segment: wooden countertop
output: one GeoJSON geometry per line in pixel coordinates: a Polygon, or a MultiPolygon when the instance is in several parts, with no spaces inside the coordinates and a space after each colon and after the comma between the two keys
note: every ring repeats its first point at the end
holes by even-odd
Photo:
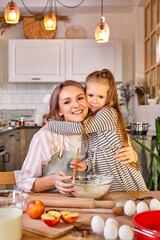
{"type": "MultiPolygon", "coordinates": [[[[79,223],[83,224],[87,224],[89,227],[92,217],[97,214],[102,216],[105,220],[109,217],[113,217],[116,218],[120,225],[125,223],[126,224],[130,224],[128,225],[133,226],[131,217],[122,216],[118,216],[114,215],[112,209],[100,209],[96,208],[94,209],[70,208],[71,211],[78,211],[80,214],[80,218],[79,223]]],[[[111,192],[105,195],[102,200],[113,200],[116,202],[116,206],[120,206],[124,205],[125,201],[130,200],[134,200],[137,198],[141,198],[151,196],[151,197],[160,199],[160,191],[150,191],[146,192],[111,192]]],[[[50,238],[33,233],[23,230],[23,233],[22,240],[48,240],[52,238],[50,238]]],[[[64,197],[64,196],[58,193],[35,193],[31,194],[28,195],[32,196],[35,196],[35,200],[37,195],[37,197],[43,196],[43,197],[47,194],[52,194],[53,198],[56,197],[64,197]]],[[[68,233],[64,235],[57,238],[56,239],[68,240],[71,239],[71,235],[72,234],[68,233]]],[[[89,236],[81,239],[93,239],[93,236],[89,236]]],[[[103,239],[100,237],[96,236],[96,240],[103,239]]],[[[78,239],[76,237],[72,237],[72,240],[78,239]]],[[[55,209],[59,209],[61,208],[57,208],[55,209]]],[[[83,197],[82,200],[83,202],[83,197]]],[[[65,209],[67,208],[62,208],[65,209]]]]}

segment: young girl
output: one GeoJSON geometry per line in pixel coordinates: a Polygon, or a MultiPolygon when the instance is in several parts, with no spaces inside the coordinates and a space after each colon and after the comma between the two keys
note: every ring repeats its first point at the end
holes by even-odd
{"type": "MultiPolygon", "coordinates": [[[[111,191],[147,191],[146,186],[140,171],[128,164],[124,165],[114,159],[114,155],[116,154],[117,150],[129,145],[129,141],[125,126],[124,120],[120,110],[117,94],[115,81],[112,74],[109,70],[105,69],[101,71],[96,71],[90,74],[87,78],[85,83],[87,100],[89,105],[90,111],[92,112],[86,120],[82,124],[78,123],[60,122],[49,122],[49,130],[63,134],[80,134],[85,132],[87,136],[88,142],[88,157],[87,161],[90,161],[92,164],[92,172],[100,174],[111,174],[115,177],[111,187],[111,191]]],[[[88,168],[83,163],[79,162],[78,170],[84,171],[88,168]]]]}

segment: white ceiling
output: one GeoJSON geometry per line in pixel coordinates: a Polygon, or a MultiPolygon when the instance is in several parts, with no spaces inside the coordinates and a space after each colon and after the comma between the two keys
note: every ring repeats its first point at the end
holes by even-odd
{"type": "MultiPolygon", "coordinates": [[[[136,6],[140,6],[145,4],[146,0],[103,0],[103,12],[106,13],[130,12],[132,12],[136,6]]],[[[101,13],[101,0],[84,0],[84,1],[79,7],[75,8],[67,8],[61,5],[57,2],[57,10],[58,14],[67,14],[88,13],[101,13]]],[[[29,9],[31,11],[41,12],[44,8],[47,2],[47,0],[22,0],[29,9]]],[[[58,0],[62,3],[68,6],[74,6],[79,4],[82,0],[58,0]]],[[[22,13],[28,13],[25,9],[23,5],[21,0],[14,0],[14,1],[17,5],[22,13]]],[[[0,12],[4,11],[5,7],[10,0],[0,0],[0,12]]],[[[47,7],[47,12],[49,9],[49,7],[47,7]]],[[[53,1],[53,7],[54,5],[54,0],[53,1]]],[[[49,1],[52,3],[52,0],[49,1]]]]}

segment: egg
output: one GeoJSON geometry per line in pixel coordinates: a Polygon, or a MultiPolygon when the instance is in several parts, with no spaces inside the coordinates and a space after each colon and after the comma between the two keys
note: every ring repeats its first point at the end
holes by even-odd
{"type": "Polygon", "coordinates": [[[96,215],[92,218],[91,223],[91,227],[93,231],[94,232],[100,234],[104,233],[103,232],[104,227],[105,223],[103,218],[101,216],[97,215],[96,215]]]}
{"type": "Polygon", "coordinates": [[[127,201],[126,202],[124,206],[124,212],[127,216],[131,216],[135,214],[136,210],[136,206],[134,202],[135,201],[129,200],[127,201]]]}
{"type": "Polygon", "coordinates": [[[157,199],[155,198],[151,200],[150,203],[150,210],[160,210],[160,201],[157,199]]]}
{"type": "Polygon", "coordinates": [[[132,240],[134,235],[133,236],[133,231],[131,227],[128,225],[121,225],[119,229],[119,239],[122,240],[132,240]]]}
{"type": "Polygon", "coordinates": [[[148,205],[144,202],[142,201],[140,201],[137,205],[137,213],[141,213],[142,212],[148,211],[149,209],[148,205]]]}
{"type": "Polygon", "coordinates": [[[108,222],[105,226],[104,231],[104,235],[105,239],[110,240],[116,240],[118,236],[118,228],[116,223],[112,222],[108,222]]]}
{"type": "Polygon", "coordinates": [[[110,223],[115,223],[117,227],[119,227],[119,223],[113,218],[108,218],[105,223],[105,226],[110,223]]]}

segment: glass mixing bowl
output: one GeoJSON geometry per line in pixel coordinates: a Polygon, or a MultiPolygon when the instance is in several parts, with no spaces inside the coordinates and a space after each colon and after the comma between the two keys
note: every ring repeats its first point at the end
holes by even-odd
{"type": "Polygon", "coordinates": [[[83,174],[78,174],[76,173],[75,181],[74,179],[72,182],[74,186],[73,189],[74,189],[74,193],[73,191],[72,194],[74,197],[85,198],[92,198],[96,199],[100,198],[109,191],[110,188],[113,181],[113,176],[111,175],[101,175],[83,174]]]}

